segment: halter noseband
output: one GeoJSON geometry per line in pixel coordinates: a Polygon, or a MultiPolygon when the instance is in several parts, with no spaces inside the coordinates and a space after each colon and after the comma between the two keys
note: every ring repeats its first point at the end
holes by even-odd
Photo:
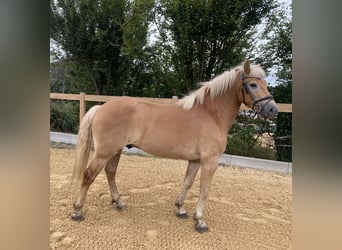
{"type": "Polygon", "coordinates": [[[252,78],[260,80],[262,78],[254,77],[246,77],[243,72],[242,75],[242,86],[243,84],[242,90],[243,102],[247,107],[245,100],[245,92],[251,97],[253,106],[252,105],[253,110],[255,110],[254,108],[255,106],[258,107],[258,112],[262,112],[261,111],[266,104],[270,101],[274,99],[272,95],[269,95],[256,100],[254,98],[251,93],[249,88],[246,82],[245,83],[245,79],[250,78],[252,78]],[[265,100],[269,100],[267,103],[262,106],[255,104],[265,100]]]}

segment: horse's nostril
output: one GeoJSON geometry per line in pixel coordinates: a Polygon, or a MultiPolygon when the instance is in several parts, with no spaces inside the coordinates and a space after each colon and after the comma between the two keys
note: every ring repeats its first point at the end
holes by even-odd
{"type": "Polygon", "coordinates": [[[278,109],[274,107],[271,107],[269,111],[270,111],[271,114],[276,115],[278,113],[278,109]]]}

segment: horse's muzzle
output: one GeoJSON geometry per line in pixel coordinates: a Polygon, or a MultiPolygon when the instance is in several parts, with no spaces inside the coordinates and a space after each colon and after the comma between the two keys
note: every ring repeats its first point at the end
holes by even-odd
{"type": "Polygon", "coordinates": [[[260,102],[257,106],[256,104],[255,110],[257,111],[258,115],[260,118],[273,119],[277,116],[278,112],[278,108],[276,104],[273,100],[271,101],[266,101],[268,100],[260,102]]]}

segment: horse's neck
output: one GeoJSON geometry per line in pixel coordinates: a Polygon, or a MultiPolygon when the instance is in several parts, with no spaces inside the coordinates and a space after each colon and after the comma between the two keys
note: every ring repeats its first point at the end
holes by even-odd
{"type": "MultiPolygon", "coordinates": [[[[231,89],[225,93],[220,96],[215,97],[211,104],[212,106],[212,110],[216,113],[221,125],[222,129],[228,133],[228,132],[232,125],[235,120],[240,108],[241,103],[239,95],[239,90],[238,85],[236,85],[231,89]]],[[[209,99],[209,96],[205,97],[209,99]]]]}

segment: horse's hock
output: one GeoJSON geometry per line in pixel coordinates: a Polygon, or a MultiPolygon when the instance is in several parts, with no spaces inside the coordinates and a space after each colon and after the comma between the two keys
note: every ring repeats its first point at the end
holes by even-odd
{"type": "MultiPolygon", "coordinates": [[[[292,210],[291,206],[292,200],[291,176],[268,171],[220,166],[215,174],[207,204],[206,214],[210,215],[207,220],[210,225],[209,233],[199,234],[194,231],[192,218],[184,219],[177,218],[175,214],[175,200],[181,188],[188,162],[184,161],[126,155],[121,156],[117,176],[117,183],[120,195],[127,206],[123,211],[117,211],[111,203],[111,197],[104,172],[102,171],[89,190],[86,203],[84,207],[85,220],[81,222],[70,221],[70,211],[76,189],[70,189],[70,183],[74,153],[74,149],[51,149],[50,162],[51,167],[50,190],[50,249],[57,249],[198,249],[202,248],[215,249],[291,249],[292,232],[291,219],[292,210]]],[[[188,211],[194,211],[198,199],[199,183],[199,174],[187,196],[185,205],[188,211]]]]}

